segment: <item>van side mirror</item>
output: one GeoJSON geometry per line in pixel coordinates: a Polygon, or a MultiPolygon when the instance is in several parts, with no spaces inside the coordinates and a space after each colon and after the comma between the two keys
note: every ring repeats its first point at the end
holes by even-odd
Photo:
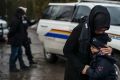
{"type": "Polygon", "coordinates": [[[85,22],[87,20],[88,16],[80,16],[82,17],[75,19],[77,18],[73,18],[72,22],[77,22],[78,23],[85,22]]]}
{"type": "Polygon", "coordinates": [[[49,16],[48,14],[44,13],[43,12],[41,18],[47,19],[49,16]]]}
{"type": "Polygon", "coordinates": [[[80,19],[73,18],[72,22],[76,22],[79,23],[80,21],[80,19]]]}

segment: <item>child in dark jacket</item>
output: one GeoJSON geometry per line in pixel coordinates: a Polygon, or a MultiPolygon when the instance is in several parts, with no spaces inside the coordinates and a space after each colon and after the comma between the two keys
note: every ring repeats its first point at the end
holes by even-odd
{"type": "Polygon", "coordinates": [[[90,64],[90,66],[87,70],[86,73],[89,77],[89,80],[116,80],[115,77],[116,76],[115,73],[115,69],[114,65],[116,61],[115,60],[112,56],[107,55],[103,55],[102,52],[98,49],[105,47],[105,46],[107,43],[108,42],[111,40],[108,35],[107,33],[103,33],[105,34],[97,35],[97,36],[93,38],[92,45],[92,47],[96,48],[100,51],[96,53],[92,53],[93,55],[93,59],[90,64]]]}

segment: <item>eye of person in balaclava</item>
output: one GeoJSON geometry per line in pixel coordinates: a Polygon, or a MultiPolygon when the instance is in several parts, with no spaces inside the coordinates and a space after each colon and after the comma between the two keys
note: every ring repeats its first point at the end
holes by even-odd
{"type": "Polygon", "coordinates": [[[94,19],[94,24],[95,30],[95,34],[101,34],[105,33],[106,30],[108,30],[108,26],[106,24],[107,22],[105,14],[99,13],[99,15],[98,13],[94,19]]]}
{"type": "Polygon", "coordinates": [[[95,34],[101,34],[106,33],[104,32],[108,29],[104,28],[99,28],[101,29],[96,29],[95,32],[95,34]]]}

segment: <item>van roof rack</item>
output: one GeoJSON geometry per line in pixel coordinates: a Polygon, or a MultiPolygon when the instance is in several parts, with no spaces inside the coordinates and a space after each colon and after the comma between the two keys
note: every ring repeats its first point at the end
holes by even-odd
{"type": "Polygon", "coordinates": [[[92,2],[96,3],[94,2],[105,3],[111,3],[116,4],[120,4],[120,2],[118,1],[106,0],[98,0],[100,1],[96,0],[77,0],[80,2],[92,2]]]}

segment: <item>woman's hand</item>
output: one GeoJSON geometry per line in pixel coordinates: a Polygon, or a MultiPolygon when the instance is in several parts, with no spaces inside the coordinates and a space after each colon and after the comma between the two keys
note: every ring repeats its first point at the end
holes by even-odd
{"type": "Polygon", "coordinates": [[[100,48],[100,50],[103,54],[104,55],[111,55],[112,51],[112,48],[108,46],[107,48],[100,48]]]}

